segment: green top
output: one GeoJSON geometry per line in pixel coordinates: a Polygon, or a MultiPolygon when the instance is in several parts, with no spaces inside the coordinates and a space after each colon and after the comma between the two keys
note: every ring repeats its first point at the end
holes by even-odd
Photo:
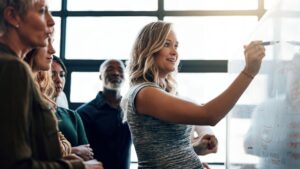
{"type": "Polygon", "coordinates": [[[71,143],[72,147],[78,146],[81,145],[88,144],[88,140],[84,128],[82,121],[79,115],[75,111],[68,109],[63,108],[58,106],[56,114],[58,121],[59,130],[63,133],[67,140],[71,143]]]}

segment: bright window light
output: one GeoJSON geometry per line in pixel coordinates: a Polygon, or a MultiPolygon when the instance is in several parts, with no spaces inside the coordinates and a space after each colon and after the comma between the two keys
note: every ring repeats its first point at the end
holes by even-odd
{"type": "Polygon", "coordinates": [[[168,10],[231,10],[240,9],[238,10],[245,9],[257,9],[258,5],[258,0],[209,0],[165,0],[165,9],[168,10]]]}
{"type": "Polygon", "coordinates": [[[124,10],[135,11],[152,11],[157,10],[157,0],[108,0],[72,0],[68,1],[68,10],[72,11],[81,10],[89,10],[96,11],[94,10],[101,11],[120,11],[124,10]]]}
{"type": "Polygon", "coordinates": [[[49,6],[49,11],[60,11],[61,9],[62,0],[49,0],[47,1],[49,6]]]}
{"type": "Polygon", "coordinates": [[[123,59],[128,59],[130,55],[135,39],[142,27],[152,21],[156,21],[158,19],[155,17],[73,17],[69,17],[67,21],[67,25],[66,54],[66,59],[106,59],[110,58],[123,59]]]}
{"type": "Polygon", "coordinates": [[[225,16],[203,17],[198,17],[165,17],[165,20],[174,23],[174,28],[179,44],[178,50],[180,58],[185,60],[190,59],[202,59],[207,60],[230,59],[238,48],[242,48],[246,40],[250,35],[257,24],[257,17],[253,16],[225,16]]]}
{"type": "MultiPolygon", "coordinates": [[[[99,72],[73,72],[71,75],[71,96],[70,98],[71,102],[78,102],[85,103],[90,101],[96,97],[97,93],[103,89],[103,83],[99,78],[99,72]],[[84,92],[81,90],[84,89],[84,92]]],[[[129,84],[129,83],[126,78],[123,86],[121,90],[121,94],[124,95],[127,91],[129,84]]]]}

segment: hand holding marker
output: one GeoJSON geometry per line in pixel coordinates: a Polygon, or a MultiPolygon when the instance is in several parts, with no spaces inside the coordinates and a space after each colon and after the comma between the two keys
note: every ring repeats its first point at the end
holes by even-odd
{"type": "Polygon", "coordinates": [[[280,42],[281,41],[266,41],[262,43],[263,46],[267,46],[276,44],[280,42]]]}

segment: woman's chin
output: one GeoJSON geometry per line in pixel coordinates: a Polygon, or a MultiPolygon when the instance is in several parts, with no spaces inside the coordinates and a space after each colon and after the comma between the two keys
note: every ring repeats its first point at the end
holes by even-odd
{"type": "Polygon", "coordinates": [[[176,69],[177,68],[174,67],[170,68],[170,73],[174,72],[176,69]]]}

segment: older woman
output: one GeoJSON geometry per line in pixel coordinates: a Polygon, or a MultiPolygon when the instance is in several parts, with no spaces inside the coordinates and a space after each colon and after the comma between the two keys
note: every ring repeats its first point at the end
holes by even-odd
{"type": "Polygon", "coordinates": [[[42,47],[46,46],[48,42],[48,38],[53,31],[54,21],[48,9],[47,4],[45,0],[0,0],[0,53],[8,53],[16,56],[23,59],[28,52],[33,48],[38,47],[42,47]]]}
{"type": "Polygon", "coordinates": [[[63,160],[58,139],[57,124],[56,118],[49,108],[49,105],[45,99],[40,93],[32,79],[31,73],[27,66],[21,61],[31,49],[38,47],[43,47],[47,46],[49,37],[53,30],[54,21],[48,10],[47,3],[43,0],[0,0],[0,82],[0,107],[1,111],[0,134],[2,138],[0,141],[0,163],[1,169],[50,169],[102,169],[101,164],[84,164],[83,162],[74,160],[63,160]]]}
{"type": "Polygon", "coordinates": [[[2,137],[0,145],[0,162],[1,168],[5,169],[34,168],[43,168],[42,165],[55,166],[59,166],[59,161],[53,160],[59,155],[60,149],[58,142],[57,137],[55,130],[55,119],[53,115],[47,112],[47,105],[40,95],[30,75],[31,72],[28,66],[21,61],[14,57],[4,56],[0,58],[0,96],[1,122],[0,133],[2,137]],[[44,123],[43,128],[39,128],[42,123],[44,123]]]}
{"type": "Polygon", "coordinates": [[[40,94],[39,90],[33,80],[30,69],[27,64],[15,57],[5,56],[0,58],[0,108],[1,112],[0,125],[0,134],[2,138],[0,140],[0,163],[1,169],[83,169],[102,169],[101,165],[89,164],[84,165],[81,161],[67,160],[62,160],[61,157],[60,149],[57,132],[56,121],[54,114],[49,112],[48,103],[40,94]]]}

